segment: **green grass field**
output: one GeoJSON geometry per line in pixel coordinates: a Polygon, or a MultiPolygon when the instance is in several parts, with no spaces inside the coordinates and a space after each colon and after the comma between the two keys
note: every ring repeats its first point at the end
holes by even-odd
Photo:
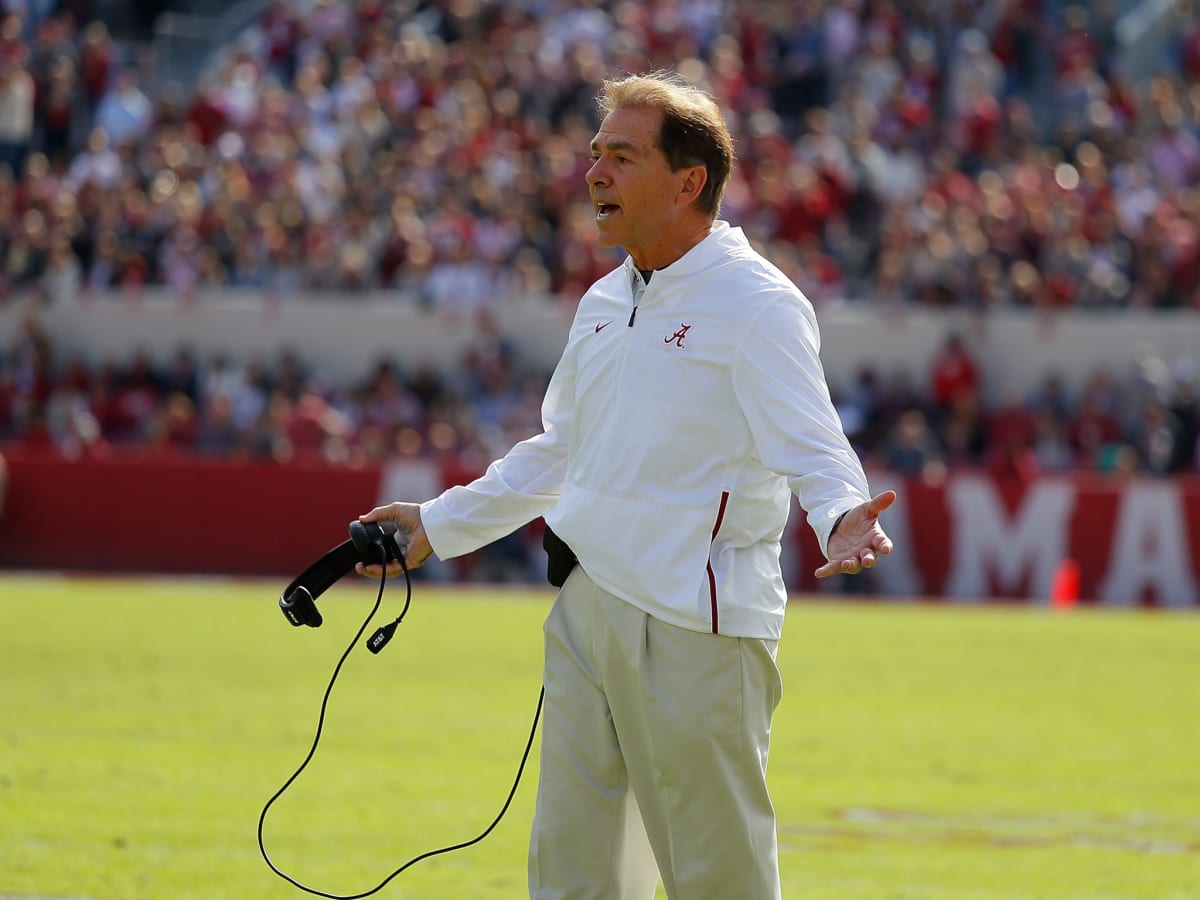
{"type": "MultiPolygon", "coordinates": [[[[780,824],[784,894],[787,899],[1200,898],[1200,617],[1192,615],[897,605],[794,603],[780,651],[786,693],[776,720],[770,771],[780,824]]],[[[259,856],[255,830],[261,808],[307,753],[327,676],[375,597],[370,583],[347,578],[321,599],[325,628],[291,629],[275,607],[281,584],[269,581],[95,579],[0,575],[0,898],[87,897],[96,900],[265,900],[306,896],[271,873],[259,856]]],[[[532,718],[539,684],[541,623],[551,598],[549,592],[441,591],[417,584],[411,611],[392,643],[376,658],[360,648],[350,656],[333,697],[321,751],[267,820],[266,844],[275,862],[299,880],[331,893],[365,892],[413,854],[473,837],[494,817],[508,789],[532,718]]],[[[524,855],[537,777],[533,764],[508,815],[490,838],[470,849],[420,863],[383,888],[380,898],[467,900],[524,897],[524,855]]],[[[402,584],[391,586],[376,624],[401,608],[402,584]]]]}

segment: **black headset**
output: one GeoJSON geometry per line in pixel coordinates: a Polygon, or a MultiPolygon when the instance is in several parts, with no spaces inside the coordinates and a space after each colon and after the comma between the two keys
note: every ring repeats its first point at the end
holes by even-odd
{"type": "Polygon", "coordinates": [[[368,564],[380,562],[386,567],[387,562],[399,561],[409,587],[404,609],[394,623],[378,630],[368,643],[368,649],[377,654],[388,641],[406,612],[411,598],[411,584],[403,548],[396,537],[398,529],[395,522],[365,523],[356,520],[349,524],[350,539],[330,550],[307,568],[289,584],[280,597],[278,605],[292,626],[320,627],[324,620],[315,603],[316,599],[338,580],[353,570],[359,561],[368,564]]]}
{"type": "Polygon", "coordinates": [[[410,859],[369,890],[353,894],[334,894],[308,887],[277,868],[268,855],[264,844],[263,829],[268,810],[302,773],[314,756],[320,741],[330,695],[343,664],[379,608],[386,583],[387,563],[398,561],[406,581],[406,598],[401,612],[394,621],[378,629],[367,642],[367,648],[375,655],[389,642],[407,612],[412,599],[412,583],[405,555],[406,545],[402,541],[395,522],[369,523],[353,521],[349,524],[350,539],[331,549],[296,577],[281,594],[278,605],[292,626],[320,627],[323,621],[315,600],[343,576],[354,570],[357,563],[380,564],[383,570],[378,593],[374,605],[336,664],[323,697],[315,735],[307,755],[296,770],[265,804],[259,818],[257,832],[260,854],[273,872],[294,886],[308,893],[334,900],[359,900],[376,893],[402,872],[424,859],[472,846],[488,836],[506,813],[514,797],[532,748],[544,700],[544,687],[540,693],[532,727],[512,785],[500,811],[486,829],[472,839],[422,853],[410,859]]]}

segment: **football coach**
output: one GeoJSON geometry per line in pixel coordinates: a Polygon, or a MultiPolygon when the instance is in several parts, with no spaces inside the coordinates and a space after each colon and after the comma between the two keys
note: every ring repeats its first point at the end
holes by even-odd
{"type": "MultiPolygon", "coordinates": [[[[542,405],[543,432],[515,446],[477,479],[421,504],[398,502],[372,509],[362,521],[395,521],[408,538],[406,564],[465,555],[544,515],[553,581],[564,581],[544,625],[545,720],[536,808],[528,859],[529,891],[533,900],[651,900],[660,876],[671,900],[772,900],[781,896],[775,816],[766,781],[771,719],[783,691],[776,659],[787,599],[780,563],[781,539],[795,492],[827,558],[816,576],[859,573],[893,548],[878,519],[896,498],[890,490],[874,496],[833,407],[819,356],[819,335],[813,307],[792,282],[718,214],[734,159],[733,141],[718,105],[707,93],[667,72],[608,80],[598,100],[603,119],[593,141],[586,179],[601,244],[625,250],[625,262],[597,281],[583,296],[542,405]]],[[[360,573],[379,577],[380,567],[359,565],[360,573]]]]}

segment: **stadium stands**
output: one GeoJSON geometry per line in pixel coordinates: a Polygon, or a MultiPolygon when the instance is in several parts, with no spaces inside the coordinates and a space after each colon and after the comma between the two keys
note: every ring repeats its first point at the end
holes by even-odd
{"type": "MultiPolygon", "coordinates": [[[[583,186],[596,85],[609,72],[671,65],[706,84],[731,114],[740,160],[723,209],[797,281],[816,305],[867,303],[886,313],[916,307],[983,312],[1000,309],[1121,311],[1200,308],[1200,31],[1190,4],[1180,2],[1167,66],[1133,77],[1123,63],[1115,3],[1065,6],[1032,0],[987,4],[889,0],[808,0],[802,3],[564,3],[277,0],[191,85],[157,84],[144,21],[127,12],[120,31],[93,17],[100,3],[46,1],[12,5],[0,26],[0,303],[119,302],[151,285],[166,286],[185,302],[207,288],[261,289],[286,304],[300,291],[387,292],[473,326],[515,294],[546,295],[568,304],[616,258],[597,245],[583,186]]],[[[482,329],[476,352],[454,373],[383,367],[358,384],[315,382],[295,354],[270,361],[130,358],[102,368],[62,356],[34,318],[0,353],[0,439],[79,453],[104,445],[164,446],[277,458],[308,452],[333,458],[459,453],[482,460],[538,427],[536,400],[545,377],[482,329]]],[[[868,459],[896,466],[991,466],[1023,472],[1080,468],[1181,472],[1200,468],[1199,360],[1167,360],[1128,383],[1115,373],[1074,396],[1053,387],[1011,405],[985,406],[975,379],[926,396],[869,370],[836,398],[859,449],[868,459]]]]}

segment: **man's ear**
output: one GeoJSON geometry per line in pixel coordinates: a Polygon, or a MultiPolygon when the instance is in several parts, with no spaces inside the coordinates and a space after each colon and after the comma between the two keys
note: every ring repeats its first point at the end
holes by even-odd
{"type": "Polygon", "coordinates": [[[703,166],[689,166],[684,171],[684,178],[676,202],[680,205],[689,206],[694,205],[700,196],[707,182],[707,169],[703,166]]]}

